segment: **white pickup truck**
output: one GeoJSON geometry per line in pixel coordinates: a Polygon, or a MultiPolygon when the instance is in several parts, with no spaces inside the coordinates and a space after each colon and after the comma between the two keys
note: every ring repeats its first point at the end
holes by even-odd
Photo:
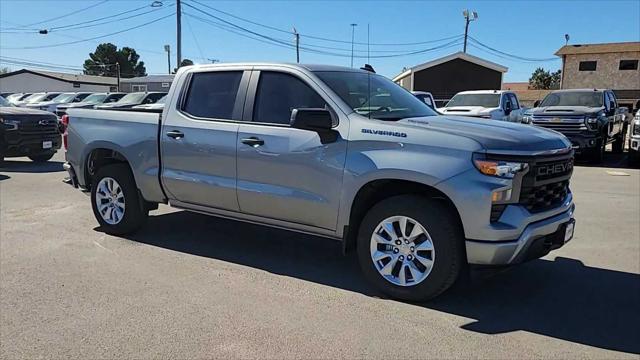
{"type": "Polygon", "coordinates": [[[510,91],[488,90],[477,90],[473,91],[465,91],[457,93],[444,107],[436,109],[441,113],[447,115],[452,115],[467,116],[514,122],[522,122],[523,111],[515,93],[510,91]]]}

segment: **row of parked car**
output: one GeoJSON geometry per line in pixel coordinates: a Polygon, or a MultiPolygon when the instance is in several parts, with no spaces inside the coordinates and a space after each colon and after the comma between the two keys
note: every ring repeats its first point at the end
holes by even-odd
{"type": "Polygon", "coordinates": [[[0,162],[6,157],[28,156],[31,160],[38,162],[48,161],[62,145],[61,134],[64,130],[64,125],[60,120],[71,108],[106,109],[161,110],[167,93],[161,92],[137,92],[131,93],[113,92],[109,93],[73,92],[40,92],[38,93],[0,93],[0,162]]]}
{"type": "Polygon", "coordinates": [[[636,161],[640,144],[640,110],[632,122],[628,108],[619,105],[614,92],[608,89],[572,89],[552,91],[541,101],[536,101],[533,108],[525,108],[521,104],[515,92],[492,90],[464,91],[457,94],[443,107],[436,108],[433,96],[427,92],[414,92],[415,96],[433,109],[444,115],[466,116],[536,125],[557,131],[565,135],[571,142],[576,153],[585,155],[594,163],[602,162],[607,144],[612,144],[612,152],[623,153],[628,133],[631,134],[628,144],[631,161],[636,161]]]}

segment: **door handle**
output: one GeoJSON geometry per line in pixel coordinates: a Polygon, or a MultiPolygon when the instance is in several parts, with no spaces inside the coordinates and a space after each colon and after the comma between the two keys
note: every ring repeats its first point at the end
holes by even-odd
{"type": "Polygon", "coordinates": [[[264,145],[264,140],[260,139],[256,137],[251,137],[240,140],[242,143],[253,147],[256,147],[264,145]]]}
{"type": "Polygon", "coordinates": [[[180,132],[182,131],[175,130],[173,130],[166,133],[167,136],[172,138],[175,139],[180,139],[184,137],[184,133],[180,132]]]}

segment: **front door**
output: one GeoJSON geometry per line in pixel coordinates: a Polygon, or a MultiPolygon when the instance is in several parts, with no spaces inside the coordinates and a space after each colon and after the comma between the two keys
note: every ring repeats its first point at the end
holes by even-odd
{"type": "MultiPolygon", "coordinates": [[[[248,121],[241,124],[238,133],[237,153],[238,197],[240,209],[243,213],[327,229],[335,230],[336,226],[343,172],[346,156],[346,142],[340,135],[335,142],[322,144],[317,132],[291,128],[289,124],[292,110],[298,108],[329,108],[326,95],[321,97],[322,90],[302,73],[289,69],[288,72],[268,71],[253,71],[249,94],[255,92],[255,97],[248,98],[245,113],[248,121]]],[[[347,126],[346,121],[342,128],[347,126]]]]}
{"type": "Polygon", "coordinates": [[[236,193],[236,147],[238,127],[236,120],[240,120],[250,71],[225,71],[192,72],[187,85],[182,90],[184,98],[177,101],[176,110],[165,111],[169,118],[164,119],[161,131],[162,173],[162,182],[170,200],[225,210],[238,211],[238,205],[236,193]]]}

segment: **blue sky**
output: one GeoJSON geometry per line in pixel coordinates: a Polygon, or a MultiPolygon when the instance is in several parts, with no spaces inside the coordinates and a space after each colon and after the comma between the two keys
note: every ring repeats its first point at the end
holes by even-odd
{"type": "MultiPolygon", "coordinates": [[[[640,1],[411,1],[213,1],[197,0],[217,9],[271,27],[288,30],[295,26],[301,36],[301,45],[333,47],[345,50],[321,49],[345,55],[341,57],[301,52],[301,62],[334,64],[350,66],[351,23],[357,23],[355,34],[356,42],[366,43],[369,23],[371,43],[393,44],[423,42],[460,35],[464,32],[464,20],[461,13],[465,8],[477,11],[479,19],[470,24],[470,35],[486,45],[498,50],[523,57],[539,59],[554,58],[553,53],[564,44],[564,33],[570,34],[570,43],[584,43],[640,41],[640,1]],[[307,35],[346,41],[342,43],[310,39],[307,35]]],[[[93,5],[92,8],[64,18],[34,25],[29,28],[68,26],[151,4],[152,1],[124,0],[70,0],[62,1],[0,0],[0,57],[79,68],[90,52],[101,42],[111,42],[120,47],[129,46],[137,49],[149,73],[167,73],[167,59],[162,46],[168,44],[175,50],[175,17],[170,17],[144,27],[92,41],[41,49],[15,49],[21,47],[44,46],[86,39],[133,27],[175,12],[174,0],[163,0],[164,6],[149,14],[98,26],[72,30],[60,29],[49,34],[25,33],[17,29],[93,5]]],[[[245,61],[274,61],[295,62],[295,51],[254,40],[203,22],[191,16],[197,16],[217,21],[187,6],[183,5],[183,29],[183,55],[199,63],[207,62],[208,57],[226,62],[245,61]]],[[[378,73],[391,77],[408,67],[461,50],[462,44],[413,55],[389,58],[375,58],[370,61],[378,73]]],[[[504,81],[527,81],[532,71],[539,66],[554,70],[560,67],[560,61],[528,62],[499,56],[471,46],[469,53],[509,67],[504,81]]],[[[244,27],[259,34],[293,42],[293,35],[257,26],[206,8],[188,0],[183,0],[183,4],[190,4],[230,22],[244,27]]],[[[453,40],[401,46],[371,46],[373,56],[405,53],[432,48],[453,40]]],[[[366,55],[366,46],[356,44],[356,54],[366,55]]],[[[0,66],[7,66],[14,70],[23,67],[0,62],[0,66]]],[[[355,65],[362,65],[367,59],[354,59],[355,65]]],[[[175,66],[175,54],[171,55],[172,66],[175,66]]]]}

